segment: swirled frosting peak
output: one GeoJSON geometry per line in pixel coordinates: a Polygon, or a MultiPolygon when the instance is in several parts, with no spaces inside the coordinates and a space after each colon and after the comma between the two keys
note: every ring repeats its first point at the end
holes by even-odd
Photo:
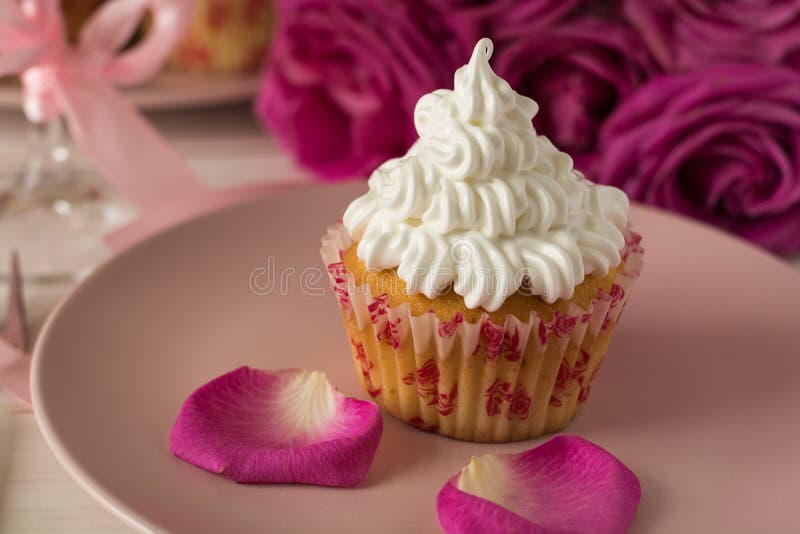
{"type": "Polygon", "coordinates": [[[440,89],[421,97],[413,115],[419,138],[404,157],[389,160],[375,170],[368,182],[369,191],[351,203],[344,215],[344,225],[358,244],[357,254],[369,269],[397,268],[397,275],[406,282],[408,293],[421,293],[432,298],[451,289],[463,297],[468,308],[482,307],[491,312],[499,308],[508,296],[518,291],[541,296],[547,302],[571,297],[575,287],[589,274],[604,275],[621,261],[620,252],[624,244],[623,232],[627,224],[628,198],[617,188],[593,184],[572,168],[572,158],[556,149],[545,136],[537,136],[531,121],[539,107],[534,101],[517,93],[488,66],[493,48],[490,39],[480,39],[468,64],[457,70],[453,90],[440,89]]]}

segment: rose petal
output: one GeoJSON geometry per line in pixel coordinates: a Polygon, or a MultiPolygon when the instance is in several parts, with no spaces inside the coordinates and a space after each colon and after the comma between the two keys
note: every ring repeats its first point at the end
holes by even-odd
{"type": "Polygon", "coordinates": [[[242,367],[206,383],[187,398],[173,427],[170,437],[170,449],[178,457],[194,465],[240,482],[302,483],[330,486],[352,486],[363,479],[375,455],[382,432],[382,420],[378,407],[374,403],[345,397],[330,384],[323,372],[292,369],[270,371],[242,367]]]}
{"type": "Polygon", "coordinates": [[[601,534],[624,532],[631,521],[638,505],[641,492],[638,479],[627,467],[605,450],[577,436],[559,435],[536,448],[517,454],[488,455],[476,457],[443,487],[437,498],[437,508],[440,525],[447,534],[479,532],[483,533],[506,532],[533,533],[560,532],[601,534]]]}

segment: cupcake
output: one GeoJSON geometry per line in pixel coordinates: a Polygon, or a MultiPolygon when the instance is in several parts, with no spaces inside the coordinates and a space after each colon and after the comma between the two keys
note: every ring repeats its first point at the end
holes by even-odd
{"type": "Polygon", "coordinates": [[[272,1],[267,0],[198,0],[195,15],[188,33],[176,48],[170,59],[170,64],[173,68],[198,74],[238,74],[256,71],[263,62],[272,33],[273,21],[272,1]]]}
{"type": "Polygon", "coordinates": [[[437,90],[420,98],[413,115],[419,139],[404,156],[384,162],[368,179],[369,191],[349,205],[341,222],[328,228],[320,249],[340,306],[358,377],[367,393],[386,411],[418,428],[463,440],[490,442],[520,441],[556,431],[568,424],[586,400],[642,264],[640,237],[628,228],[628,197],[616,188],[593,184],[572,167],[572,159],[535,132],[531,120],[538,110],[536,102],[517,93],[489,67],[492,42],[483,38],[476,46],[468,65],[457,70],[453,90],[437,90]]]}

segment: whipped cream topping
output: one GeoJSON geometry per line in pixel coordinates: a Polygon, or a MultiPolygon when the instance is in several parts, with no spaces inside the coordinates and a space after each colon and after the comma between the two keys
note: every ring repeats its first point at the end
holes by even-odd
{"type": "Polygon", "coordinates": [[[470,308],[482,307],[491,312],[500,307],[508,296],[518,291],[541,296],[546,302],[571,298],[575,287],[589,274],[604,275],[620,262],[629,205],[626,195],[616,188],[593,184],[572,168],[572,158],[557,149],[545,136],[537,136],[531,121],[539,107],[534,101],[517,93],[488,66],[494,45],[488,38],[478,41],[468,65],[457,69],[453,91],[440,89],[422,97],[417,103],[414,119],[419,138],[405,156],[387,161],[370,176],[368,193],[352,202],[343,216],[344,225],[358,245],[357,254],[370,270],[397,268],[397,275],[406,282],[408,294],[421,293],[432,299],[452,288],[470,308]]]}

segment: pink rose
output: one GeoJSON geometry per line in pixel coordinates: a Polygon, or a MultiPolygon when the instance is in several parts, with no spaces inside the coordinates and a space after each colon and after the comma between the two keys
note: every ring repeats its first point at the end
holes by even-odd
{"type": "Polygon", "coordinates": [[[563,405],[563,399],[565,394],[567,393],[573,377],[572,369],[566,359],[562,359],[558,372],[551,396],[549,400],[549,405],[555,407],[559,407],[563,405]]]}
{"type": "Polygon", "coordinates": [[[276,3],[277,25],[265,74],[255,106],[256,113],[285,149],[292,153],[299,163],[326,179],[367,175],[383,161],[402,154],[417,137],[413,125],[413,109],[420,96],[437,88],[451,86],[453,71],[468,59],[473,43],[462,43],[442,18],[423,2],[373,2],[366,0],[284,0],[276,3]]]}
{"type": "Polygon", "coordinates": [[[745,0],[720,1],[712,0],[627,0],[623,8],[627,20],[639,31],[661,65],[668,70],[681,70],[700,69],[724,61],[747,61],[792,64],[800,68],[800,4],[795,0],[767,0],[756,2],[745,0]]]}
{"type": "Polygon", "coordinates": [[[597,182],[615,185],[625,190],[632,198],[684,213],[732,231],[765,247],[781,252],[800,250],[800,83],[800,72],[772,66],[741,64],[705,68],[696,72],[657,78],[643,86],[628,100],[622,103],[601,129],[599,155],[592,173],[597,182]]]}
{"type": "Polygon", "coordinates": [[[516,361],[520,359],[522,355],[520,340],[519,329],[515,329],[513,334],[511,336],[505,335],[503,340],[502,351],[505,357],[509,361],[516,361]]]}
{"type": "Polygon", "coordinates": [[[329,273],[337,283],[342,282],[346,282],[347,280],[346,276],[347,272],[346,268],[343,262],[335,262],[337,263],[332,263],[327,266],[327,269],[329,273]]]}
{"type": "Polygon", "coordinates": [[[457,326],[463,322],[463,316],[460,312],[456,312],[452,319],[446,322],[439,322],[438,331],[439,336],[444,338],[448,338],[453,336],[456,330],[457,326]]]}
{"type": "Polygon", "coordinates": [[[559,337],[567,337],[571,335],[578,322],[578,317],[569,315],[556,310],[552,326],[552,331],[559,337]]]}
{"type": "Polygon", "coordinates": [[[510,419],[515,416],[522,420],[527,419],[530,411],[531,404],[531,400],[522,384],[518,384],[513,393],[510,403],[508,417],[510,419]]]}
{"type": "Polygon", "coordinates": [[[548,136],[555,145],[575,158],[577,167],[582,169],[595,150],[597,133],[602,123],[627,96],[655,70],[655,64],[637,35],[621,24],[592,17],[585,17],[533,31],[526,31],[517,38],[498,45],[494,69],[508,81],[515,90],[532,98],[539,103],[540,109],[533,121],[537,131],[548,136]]]}
{"type": "Polygon", "coordinates": [[[591,354],[580,348],[579,354],[573,367],[571,379],[576,380],[579,384],[583,384],[584,382],[585,375],[588,369],[588,365],[591,359],[591,354]]]}
{"type": "Polygon", "coordinates": [[[492,397],[487,399],[485,407],[486,412],[488,416],[495,416],[501,414],[501,401],[499,401],[495,398],[492,397]]]}
{"type": "Polygon", "coordinates": [[[504,402],[509,402],[511,399],[511,384],[508,382],[501,382],[497,378],[492,385],[485,391],[486,403],[485,408],[488,416],[494,416],[499,415],[502,411],[502,406],[504,402]]]}
{"type": "Polygon", "coordinates": [[[477,42],[480,38],[488,36],[494,39],[502,39],[531,33],[552,25],[574,12],[583,3],[579,0],[494,0],[490,1],[480,0],[437,0],[431,4],[439,9],[442,17],[446,18],[453,30],[467,42],[477,42]]]}
{"type": "Polygon", "coordinates": [[[570,383],[572,379],[572,369],[567,360],[563,359],[559,368],[554,387],[555,391],[562,392],[566,391],[569,387],[570,383]]]}
{"type": "Polygon", "coordinates": [[[610,307],[612,308],[616,307],[619,303],[625,296],[625,291],[617,284],[613,284],[613,285],[610,291],[611,303],[610,307]]]}
{"type": "Polygon", "coordinates": [[[351,336],[350,340],[351,344],[355,351],[355,358],[360,364],[363,368],[367,369],[371,369],[373,365],[367,358],[365,349],[363,344],[355,341],[351,336]]]}
{"type": "Polygon", "coordinates": [[[398,349],[401,341],[400,336],[401,338],[398,324],[403,320],[399,317],[393,321],[387,319],[387,320],[382,329],[377,332],[377,337],[378,341],[383,341],[391,345],[394,349],[398,349]]]}
{"type": "Polygon", "coordinates": [[[449,394],[435,392],[434,397],[429,403],[429,405],[436,405],[440,415],[445,416],[450,415],[454,410],[456,406],[455,404],[455,400],[457,396],[457,382],[449,394]]]}
{"type": "Polygon", "coordinates": [[[386,308],[388,304],[388,295],[384,293],[384,294],[375,297],[373,301],[368,305],[368,310],[370,313],[370,318],[373,324],[377,322],[380,316],[385,315],[387,312],[386,308]]]}
{"type": "Polygon", "coordinates": [[[346,309],[349,307],[350,300],[348,288],[347,271],[343,262],[330,263],[327,267],[329,274],[331,287],[334,293],[337,297],[342,307],[346,309]]]}
{"type": "Polygon", "coordinates": [[[420,386],[432,385],[438,382],[440,374],[437,364],[432,358],[426,362],[416,373],[417,381],[420,386]]]}
{"type": "Polygon", "coordinates": [[[487,359],[494,360],[498,358],[502,351],[505,335],[505,331],[504,327],[494,325],[488,318],[481,327],[480,333],[484,340],[487,359]]]}
{"type": "Polygon", "coordinates": [[[549,341],[551,326],[546,323],[542,318],[538,325],[538,329],[537,331],[539,339],[542,345],[546,345],[549,341]]]}

